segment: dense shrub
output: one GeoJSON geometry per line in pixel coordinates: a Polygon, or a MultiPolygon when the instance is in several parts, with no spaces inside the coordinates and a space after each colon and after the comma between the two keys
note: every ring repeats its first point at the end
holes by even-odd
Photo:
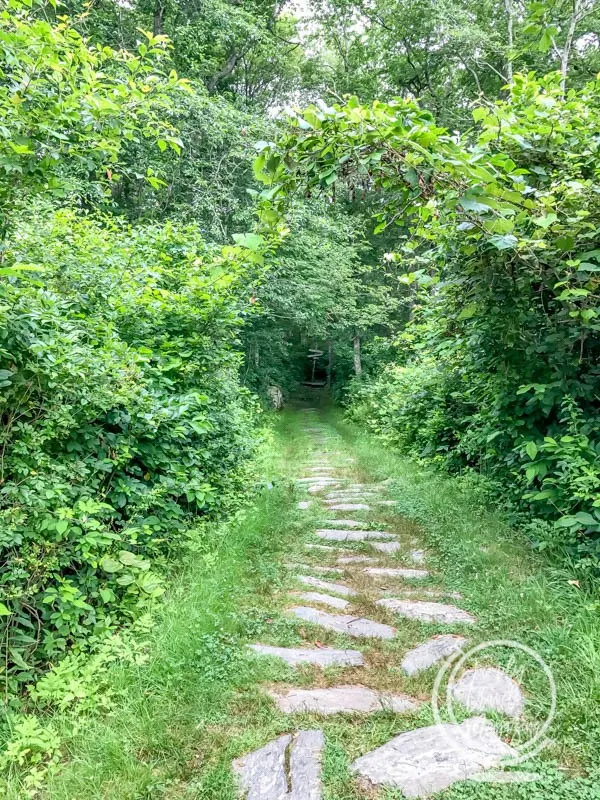
{"type": "Polygon", "coordinates": [[[19,227],[14,238],[16,260],[36,268],[35,279],[9,278],[2,284],[0,315],[0,377],[2,381],[0,448],[0,543],[2,551],[2,641],[10,674],[3,677],[11,688],[31,680],[37,667],[55,658],[75,641],[106,630],[162,591],[160,576],[168,558],[182,545],[190,519],[197,514],[218,513],[242,484],[244,462],[252,451],[253,403],[238,381],[239,358],[234,348],[245,298],[241,282],[244,254],[251,259],[253,254],[238,247],[211,252],[193,226],[146,226],[130,228],[113,219],[90,219],[73,211],[48,212],[41,208],[35,218],[19,227]]]}

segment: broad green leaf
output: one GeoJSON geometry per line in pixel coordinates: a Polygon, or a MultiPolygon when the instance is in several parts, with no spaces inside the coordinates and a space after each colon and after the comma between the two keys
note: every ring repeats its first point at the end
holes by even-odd
{"type": "Polygon", "coordinates": [[[529,441],[526,446],[526,451],[528,456],[533,460],[535,459],[538,453],[538,448],[535,442],[529,441]]]}
{"type": "Polygon", "coordinates": [[[489,242],[495,247],[499,250],[513,249],[517,246],[518,240],[516,236],[509,234],[504,235],[497,235],[489,237],[489,242]]]}
{"type": "Polygon", "coordinates": [[[243,234],[233,234],[233,238],[237,245],[253,251],[258,251],[263,246],[264,242],[263,237],[254,233],[247,233],[243,234]]]}
{"type": "Polygon", "coordinates": [[[107,573],[114,573],[120,571],[123,565],[111,557],[106,556],[101,559],[100,563],[100,567],[107,573]]]}
{"type": "Polygon", "coordinates": [[[548,214],[538,217],[532,219],[533,223],[539,227],[546,229],[555,222],[559,219],[555,213],[548,213],[548,214]]]}

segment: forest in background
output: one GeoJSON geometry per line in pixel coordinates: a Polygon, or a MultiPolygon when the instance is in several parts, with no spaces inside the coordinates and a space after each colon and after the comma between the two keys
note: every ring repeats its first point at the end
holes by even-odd
{"type": "Polygon", "coordinates": [[[333,392],[350,416],[405,452],[458,473],[475,473],[483,490],[518,516],[536,546],[574,559],[581,576],[598,574],[600,524],[597,276],[600,271],[598,223],[600,12],[595,1],[328,0],[293,4],[253,0],[7,1],[0,12],[0,377],[2,412],[0,471],[2,685],[8,706],[68,653],[84,657],[109,631],[138,617],[164,590],[165,578],[184,550],[197,546],[204,522],[231,514],[255,476],[253,462],[269,386],[290,395],[304,378],[309,347],[333,351],[333,392]]]}

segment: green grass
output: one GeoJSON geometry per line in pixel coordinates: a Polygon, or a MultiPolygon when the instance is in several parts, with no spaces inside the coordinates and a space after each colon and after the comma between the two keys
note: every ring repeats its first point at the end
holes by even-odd
{"type": "MultiPolygon", "coordinates": [[[[252,508],[228,525],[210,528],[205,534],[206,546],[188,563],[162,603],[159,622],[150,632],[147,659],[138,666],[114,664],[106,678],[107,690],[117,696],[116,706],[107,714],[89,713],[85,718],[69,712],[39,715],[60,736],[64,758],[60,768],[46,777],[42,796],[58,800],[104,798],[114,800],[165,797],[233,798],[235,794],[230,775],[230,759],[279,732],[275,724],[257,733],[244,725],[244,713],[252,713],[254,723],[260,718],[260,701],[256,687],[268,676],[268,663],[246,657],[244,642],[268,624],[272,595],[277,589],[284,573],[277,557],[308,523],[298,514],[291,484],[282,480],[261,494],[252,508]]],[[[279,442],[266,454],[265,467],[274,476],[285,453],[285,424],[279,442]]],[[[4,791],[10,800],[27,797],[22,771],[14,770],[4,791]]]]}
{"type": "MultiPolygon", "coordinates": [[[[301,588],[283,563],[326,564],[323,553],[303,549],[304,542],[327,516],[316,503],[308,512],[299,512],[289,478],[298,475],[304,463],[319,452],[301,429],[303,423],[296,413],[281,414],[262,471],[274,482],[238,520],[209,531],[204,548],[187,564],[163,603],[158,623],[150,632],[146,661],[136,666],[113,664],[106,683],[117,699],[110,712],[91,711],[85,716],[53,712],[47,719],[62,740],[62,762],[48,778],[40,797],[49,800],[155,800],[234,800],[236,794],[231,775],[231,761],[287,731],[310,727],[323,728],[327,743],[324,764],[325,800],[363,800],[374,795],[363,792],[348,770],[352,759],[404,731],[433,723],[429,699],[436,669],[408,679],[399,665],[403,652],[444,628],[411,621],[400,622],[372,601],[382,592],[391,595],[399,588],[391,581],[380,587],[354,577],[361,612],[399,627],[394,641],[360,644],[366,659],[365,669],[292,670],[277,660],[252,658],[244,647],[249,640],[284,645],[319,642],[334,646],[357,647],[356,641],[286,617],[286,588],[301,588]],[[341,715],[325,718],[303,713],[289,718],[279,713],[264,691],[265,685],[327,686],[345,682],[405,692],[424,701],[417,714],[403,715],[382,712],[366,717],[341,715]]],[[[600,628],[597,599],[569,584],[570,573],[529,552],[526,542],[494,512],[483,510],[475,494],[460,481],[444,478],[407,461],[325,409],[320,414],[334,437],[331,461],[355,480],[388,480],[387,491],[399,503],[400,513],[386,508],[363,515],[364,524],[397,530],[408,544],[398,555],[382,560],[389,564],[407,563],[407,551],[414,546],[425,547],[434,576],[424,585],[462,593],[460,604],[478,616],[478,626],[465,632],[473,643],[498,638],[515,639],[534,648],[552,668],[558,684],[558,713],[550,735],[554,744],[533,763],[523,766],[542,775],[538,783],[498,785],[463,783],[442,794],[445,800],[600,800],[598,758],[600,751],[600,628]],[[344,463],[351,453],[356,463],[344,463]]],[[[527,689],[526,726],[535,727],[547,708],[547,686],[526,658],[508,659],[505,650],[495,650],[483,659],[505,664],[527,689]]],[[[9,800],[26,797],[17,769],[6,792],[9,800]]],[[[397,800],[399,792],[382,791],[380,800],[397,800]]],[[[499,720],[507,736],[519,736],[512,726],[499,720]]],[[[358,552],[369,552],[364,543],[347,546],[358,552]]]]}
{"type": "MultiPolygon", "coordinates": [[[[600,774],[597,769],[600,746],[600,593],[585,593],[570,582],[574,577],[565,566],[554,565],[529,549],[526,540],[508,526],[504,519],[492,510],[483,508],[475,492],[460,480],[444,477],[393,452],[334,414],[330,418],[355,455],[363,473],[378,481],[389,479],[388,494],[397,501],[400,515],[419,524],[423,542],[435,555],[429,563],[439,571],[449,589],[462,593],[465,606],[479,618],[477,627],[470,636],[472,644],[491,639],[514,639],[535,649],[552,669],[557,685],[557,716],[549,734],[554,744],[535,762],[525,766],[545,776],[539,784],[496,786],[466,783],[443,794],[449,800],[460,798],[554,798],[600,798],[600,774]]],[[[537,670],[530,670],[528,707],[533,723],[547,711],[547,685],[537,670]]],[[[494,659],[502,659],[502,651],[494,650],[494,659]]]]}

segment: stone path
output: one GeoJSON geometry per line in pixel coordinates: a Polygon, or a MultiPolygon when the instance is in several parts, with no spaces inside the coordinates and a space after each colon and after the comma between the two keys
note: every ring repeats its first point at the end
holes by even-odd
{"type": "Polygon", "coordinates": [[[421,798],[444,789],[456,782],[473,776],[488,768],[497,767],[505,758],[517,755],[498,735],[488,721],[481,718],[471,718],[459,725],[441,724],[415,730],[399,735],[383,746],[357,759],[350,768],[373,785],[382,785],[400,788],[406,798],[421,798]]]}
{"type": "Polygon", "coordinates": [[[348,596],[356,595],[358,593],[351,588],[344,585],[326,581],[311,576],[301,575],[297,575],[297,580],[306,585],[339,595],[348,596]]]}
{"type": "Polygon", "coordinates": [[[362,511],[360,510],[369,511],[371,507],[367,504],[361,503],[337,503],[327,503],[329,510],[352,511],[362,511]]]}
{"type": "Polygon", "coordinates": [[[509,675],[497,668],[488,667],[469,670],[451,687],[452,696],[460,702],[469,710],[479,712],[488,710],[500,712],[514,718],[521,717],[524,705],[524,696],[519,686],[509,675]]]}
{"type": "Polygon", "coordinates": [[[379,710],[389,710],[401,713],[417,710],[419,704],[407,696],[382,693],[374,691],[363,686],[351,685],[344,685],[336,687],[323,689],[291,689],[281,692],[272,690],[268,692],[275,701],[280,710],[286,713],[314,712],[325,715],[343,712],[370,713],[379,710]]]}
{"type": "Polygon", "coordinates": [[[400,549],[400,543],[391,541],[393,542],[371,542],[370,546],[380,552],[388,554],[392,554],[398,552],[400,549]]]}
{"type": "Polygon", "coordinates": [[[391,626],[373,621],[369,619],[348,615],[335,615],[308,607],[292,607],[289,611],[300,619],[355,638],[370,638],[393,639],[397,630],[391,626]]]}
{"type": "Polygon", "coordinates": [[[384,598],[377,601],[377,604],[388,609],[401,616],[426,622],[458,623],[473,624],[477,621],[471,614],[455,606],[428,601],[410,600],[405,600],[397,598],[384,598]]]}
{"type": "Polygon", "coordinates": [[[317,536],[323,539],[331,541],[342,541],[346,542],[353,541],[362,541],[374,539],[395,539],[394,535],[384,531],[372,530],[365,530],[325,529],[317,529],[315,532],[317,536]]]}
{"type": "MultiPolygon", "coordinates": [[[[264,691],[283,715],[312,714],[328,717],[339,714],[406,713],[419,709],[420,701],[394,689],[383,691],[356,682],[358,673],[367,684],[378,673],[388,688],[390,676],[401,685],[403,675],[413,677],[463,652],[468,644],[463,628],[477,626],[476,617],[464,608],[441,601],[450,598],[461,601],[461,595],[441,588],[417,539],[396,533],[389,518],[396,501],[385,497],[386,483],[350,482],[345,473],[353,471],[354,460],[336,453],[336,435],[327,436],[316,410],[307,408],[305,432],[320,451],[311,457],[297,481],[299,489],[314,496],[312,500],[299,500],[298,509],[312,513],[357,511],[358,520],[332,514],[314,530],[314,538],[305,543],[305,553],[287,564],[292,582],[300,583],[311,590],[299,591],[288,585],[287,598],[304,604],[287,606],[287,614],[298,621],[298,634],[316,646],[284,647],[256,643],[248,646],[257,657],[279,658],[295,669],[306,665],[343,670],[362,668],[334,685],[324,672],[323,685],[307,686],[305,675],[300,686],[267,686],[264,691]],[[398,659],[398,629],[388,623],[394,615],[415,639],[413,646],[403,647],[398,659]],[[450,632],[431,637],[406,620],[453,627],[450,632]],[[343,582],[326,581],[309,573],[343,576],[343,582]],[[323,646],[312,626],[322,630],[326,641],[340,646],[323,646]],[[349,638],[360,640],[363,650],[344,647],[349,638]]],[[[350,767],[356,778],[356,797],[371,798],[378,787],[397,789],[407,798],[425,798],[456,783],[502,765],[503,759],[515,755],[486,717],[476,715],[459,724],[441,723],[408,731],[356,759],[350,767]]],[[[233,767],[242,800],[322,800],[321,782],[321,756],[326,743],[321,729],[296,731],[291,722],[289,732],[234,762],[233,767]]],[[[522,716],[526,699],[519,685],[500,668],[468,664],[451,688],[452,699],[474,714],[501,713],[514,720],[522,716]]]]}
{"type": "Polygon", "coordinates": [[[402,668],[409,675],[413,675],[434,665],[445,659],[463,648],[467,641],[464,637],[453,635],[441,635],[426,642],[407,652],[402,661],[402,668]]]}
{"type": "Polygon", "coordinates": [[[429,572],[426,570],[413,569],[407,568],[366,568],[362,571],[369,576],[377,576],[400,577],[406,579],[423,579],[429,577],[429,572]]]}
{"type": "Polygon", "coordinates": [[[311,730],[281,736],[260,749],[235,761],[233,765],[233,769],[244,797],[248,800],[322,800],[321,774],[321,758],[324,745],[324,738],[322,732],[317,730],[311,730]]]}
{"type": "Polygon", "coordinates": [[[299,598],[308,602],[314,602],[324,604],[340,610],[346,609],[350,604],[348,600],[323,593],[315,592],[292,592],[291,595],[299,598]]]}
{"type": "Polygon", "coordinates": [[[317,649],[307,648],[287,648],[258,644],[254,644],[249,647],[259,655],[280,658],[292,666],[298,666],[302,664],[312,664],[323,667],[334,666],[364,666],[364,658],[361,652],[356,650],[343,650],[331,648],[321,648],[317,649]]]}

